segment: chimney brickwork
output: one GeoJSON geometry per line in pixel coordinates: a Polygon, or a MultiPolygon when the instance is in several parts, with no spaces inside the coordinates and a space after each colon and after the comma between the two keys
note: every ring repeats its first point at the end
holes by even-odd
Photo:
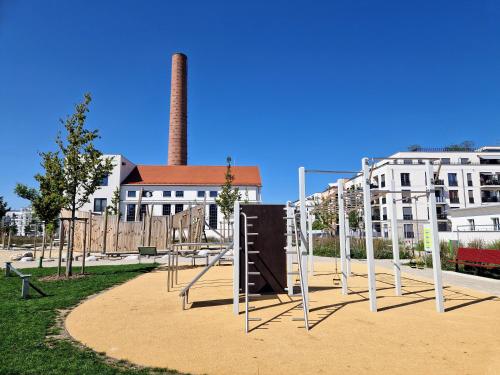
{"type": "Polygon", "coordinates": [[[168,146],[168,165],[187,165],[187,56],[181,53],[175,53],[172,57],[171,91],[170,102],[169,142],[168,146]]]}

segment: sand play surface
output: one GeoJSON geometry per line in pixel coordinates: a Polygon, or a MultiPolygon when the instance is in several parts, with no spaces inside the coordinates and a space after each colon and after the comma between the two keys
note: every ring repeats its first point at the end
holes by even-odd
{"type": "Polygon", "coordinates": [[[251,322],[252,332],[244,334],[244,315],[233,316],[231,301],[231,266],[219,266],[209,271],[190,292],[190,310],[183,311],[178,292],[201,268],[189,269],[179,272],[179,286],[168,293],[166,287],[166,271],[160,270],[146,274],[88,300],[70,313],[66,322],[67,331],[78,341],[113,358],[129,360],[140,365],[166,367],[183,372],[201,374],[471,374],[500,374],[500,298],[450,286],[445,287],[447,313],[436,313],[432,287],[429,280],[403,277],[403,297],[394,297],[393,276],[385,269],[377,269],[378,313],[369,312],[365,264],[353,264],[354,276],[349,279],[350,296],[341,296],[339,284],[334,284],[333,264],[316,263],[317,274],[310,278],[310,317],[312,329],[306,333],[302,322],[292,321],[292,317],[301,317],[299,298],[282,295],[251,304],[258,308],[250,316],[263,318],[262,322],[251,322]]]}

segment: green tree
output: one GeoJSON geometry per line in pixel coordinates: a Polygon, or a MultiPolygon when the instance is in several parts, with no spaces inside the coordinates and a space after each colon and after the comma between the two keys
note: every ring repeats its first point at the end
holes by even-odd
{"type": "Polygon", "coordinates": [[[234,202],[241,198],[238,188],[233,188],[232,184],[234,180],[234,175],[232,174],[231,165],[232,160],[229,155],[227,158],[227,165],[225,177],[225,182],[221,189],[220,193],[216,199],[216,203],[220,208],[224,218],[228,221],[234,209],[234,202]]]}
{"type": "Polygon", "coordinates": [[[361,219],[359,213],[356,211],[350,211],[348,215],[349,226],[352,230],[356,230],[360,229],[361,219]]]}
{"type": "Polygon", "coordinates": [[[413,144],[407,147],[408,151],[413,152],[414,152],[418,151],[422,149],[421,145],[417,144],[413,144]]]}
{"type": "Polygon", "coordinates": [[[114,190],[111,201],[111,205],[108,205],[106,208],[108,212],[108,214],[113,215],[118,215],[119,213],[120,193],[120,188],[118,187],[114,190]]]}
{"type": "Polygon", "coordinates": [[[314,203],[313,212],[315,216],[315,220],[313,223],[313,230],[326,230],[329,234],[333,236],[336,231],[336,227],[338,223],[338,214],[335,208],[337,205],[337,195],[331,191],[326,194],[324,194],[319,198],[314,198],[314,203]]]}
{"type": "Polygon", "coordinates": [[[445,147],[445,150],[448,151],[471,151],[475,148],[475,144],[474,142],[469,140],[466,140],[458,144],[452,144],[445,147]]]}
{"type": "Polygon", "coordinates": [[[5,201],[3,196],[0,196],[0,220],[4,218],[7,212],[8,212],[11,210],[8,206],[7,202],[5,201]]]}
{"type": "Polygon", "coordinates": [[[91,95],[86,93],[83,102],[76,105],[74,114],[61,121],[67,133],[64,140],[59,133],[56,141],[61,157],[60,161],[64,172],[62,186],[64,190],[65,206],[71,213],[70,235],[69,239],[70,243],[66,272],[66,276],[72,276],[72,266],[74,235],[76,211],[89,201],[89,197],[96,191],[105,177],[111,173],[113,166],[111,158],[104,158],[102,152],[95,148],[94,141],[99,138],[98,130],[89,130],[84,127],[91,100],[91,95]]]}

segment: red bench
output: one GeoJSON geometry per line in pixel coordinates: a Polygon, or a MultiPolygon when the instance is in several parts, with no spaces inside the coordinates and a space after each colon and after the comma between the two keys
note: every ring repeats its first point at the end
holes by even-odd
{"type": "Polygon", "coordinates": [[[500,267],[500,250],[488,249],[466,248],[458,248],[457,250],[456,259],[448,261],[456,264],[456,269],[458,272],[458,265],[465,265],[480,268],[492,269],[493,268],[500,267]]]}

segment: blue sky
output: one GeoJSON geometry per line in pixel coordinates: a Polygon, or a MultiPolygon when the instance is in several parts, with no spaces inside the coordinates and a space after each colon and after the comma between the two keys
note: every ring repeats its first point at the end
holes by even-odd
{"type": "MultiPolygon", "coordinates": [[[[189,56],[189,164],[224,164],[226,155],[231,155],[238,165],[260,165],[264,185],[262,198],[269,203],[278,203],[297,197],[297,168],[302,165],[309,168],[358,169],[361,157],[388,155],[415,143],[435,147],[470,139],[479,145],[500,143],[500,2],[496,1],[245,1],[32,1],[0,0],[0,152],[3,168],[0,178],[0,192],[14,208],[26,205],[12,193],[16,181],[33,184],[33,176],[39,169],[38,151],[54,150],[54,138],[61,127],[58,119],[72,112],[73,106],[88,91],[94,95],[87,126],[99,129],[102,137],[97,146],[106,153],[120,153],[138,164],[166,164],[169,106],[170,60],[172,52],[181,51],[189,56]]],[[[321,176],[309,179],[308,192],[321,189],[330,178],[321,176]]]]}

